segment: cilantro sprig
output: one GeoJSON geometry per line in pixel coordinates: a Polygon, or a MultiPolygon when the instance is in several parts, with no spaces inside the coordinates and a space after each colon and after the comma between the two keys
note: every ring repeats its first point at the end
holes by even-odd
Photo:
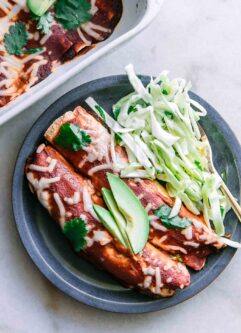
{"type": "Polygon", "coordinates": [[[11,25],[8,33],[5,33],[4,38],[4,45],[6,50],[10,55],[14,55],[31,54],[42,51],[43,49],[44,48],[39,48],[25,49],[28,39],[28,33],[27,33],[25,24],[20,21],[15,23],[15,25],[11,25]]]}
{"type": "Polygon", "coordinates": [[[65,123],[65,124],[61,126],[60,130],[57,136],[54,140],[56,144],[65,149],[71,150],[74,151],[78,151],[82,149],[91,143],[91,138],[88,133],[87,133],[83,130],[77,125],[69,123],[65,123]]]}
{"type": "Polygon", "coordinates": [[[27,44],[28,36],[26,29],[26,28],[23,22],[16,22],[16,24],[9,27],[9,33],[5,33],[4,38],[4,42],[5,48],[9,54],[13,55],[21,55],[23,47],[27,44]]]}
{"type": "Polygon", "coordinates": [[[92,16],[89,12],[91,8],[91,3],[86,0],[58,0],[55,5],[55,14],[59,22],[64,28],[68,30],[72,30],[78,28],[81,24],[86,22],[90,20],[92,16]]]}
{"type": "Polygon", "coordinates": [[[185,218],[180,218],[182,217],[177,216],[170,218],[169,217],[171,210],[171,209],[168,205],[164,204],[159,207],[159,208],[155,210],[154,215],[160,218],[163,224],[166,228],[175,229],[183,229],[191,225],[192,223],[189,219],[185,218]]]}
{"type": "Polygon", "coordinates": [[[51,13],[49,12],[47,12],[41,16],[38,16],[32,13],[31,14],[31,18],[36,21],[37,21],[37,27],[36,25],[37,30],[41,31],[42,33],[46,34],[50,33],[51,27],[52,24],[54,19],[51,13]]]}
{"type": "Polygon", "coordinates": [[[87,230],[85,222],[80,218],[75,218],[65,224],[64,227],[63,232],[66,237],[70,240],[73,246],[75,251],[78,252],[83,249],[85,248],[86,244],[85,236],[87,235],[87,230]]]}

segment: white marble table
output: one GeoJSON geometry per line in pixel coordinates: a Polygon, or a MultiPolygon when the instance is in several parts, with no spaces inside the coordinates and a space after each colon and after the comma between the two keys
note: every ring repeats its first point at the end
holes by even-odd
{"type": "Polygon", "coordinates": [[[238,253],[224,272],[212,285],[189,301],[170,309],[155,313],[139,315],[121,315],[102,312],[78,303],[56,289],[43,277],[27,255],[21,243],[16,230],[11,209],[11,181],[16,155],[23,139],[31,125],[46,108],[61,95],[74,87],[94,78],[123,72],[123,66],[130,62],[134,62],[139,73],[155,74],[164,69],[169,69],[173,76],[183,76],[193,81],[193,89],[218,109],[220,113],[230,125],[241,142],[241,109],[241,70],[240,66],[241,52],[241,2],[236,0],[170,0],[165,2],[162,11],[150,27],[135,39],[91,66],[19,116],[5,124],[0,130],[0,154],[1,158],[0,177],[1,190],[0,215],[0,332],[28,333],[51,332],[135,332],[142,333],[146,332],[197,333],[210,331],[214,333],[227,332],[237,333],[241,331],[241,252],[238,253]]]}

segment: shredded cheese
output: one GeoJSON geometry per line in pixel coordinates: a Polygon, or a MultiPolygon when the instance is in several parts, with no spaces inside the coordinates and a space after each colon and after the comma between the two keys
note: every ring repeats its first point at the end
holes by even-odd
{"type": "Polygon", "coordinates": [[[142,269],[143,273],[146,275],[154,275],[155,274],[155,270],[151,267],[146,267],[142,269]]]}
{"type": "Polygon", "coordinates": [[[160,231],[166,232],[168,229],[160,224],[154,221],[150,221],[152,222],[150,223],[153,228],[160,231]]]}
{"type": "Polygon", "coordinates": [[[47,166],[41,166],[33,164],[30,164],[29,167],[30,170],[41,172],[49,172],[49,173],[53,172],[54,169],[57,163],[57,160],[55,159],[51,159],[49,165],[47,166]]]}
{"type": "Polygon", "coordinates": [[[186,246],[190,246],[195,248],[199,247],[199,244],[195,242],[187,241],[186,240],[183,244],[186,246]]]}
{"type": "Polygon", "coordinates": [[[112,165],[110,164],[101,164],[103,165],[99,165],[92,168],[88,171],[88,175],[91,176],[95,173],[102,170],[112,170],[112,165]]]}
{"type": "Polygon", "coordinates": [[[86,32],[89,36],[93,37],[95,40],[102,41],[104,38],[98,33],[93,30],[89,24],[91,22],[86,22],[88,23],[85,23],[81,25],[81,29],[86,32]]]}
{"type": "Polygon", "coordinates": [[[64,228],[65,220],[65,208],[63,203],[58,193],[54,193],[53,196],[56,203],[59,209],[60,217],[60,224],[62,228],[64,228]]]}
{"type": "Polygon", "coordinates": [[[161,275],[159,266],[158,268],[157,266],[155,270],[156,286],[156,293],[159,294],[160,294],[160,289],[163,285],[161,279],[161,275]]]}
{"type": "Polygon", "coordinates": [[[88,46],[92,45],[91,44],[91,43],[84,35],[80,29],[81,28],[77,28],[77,32],[82,41],[88,46]]]}
{"type": "Polygon", "coordinates": [[[103,246],[111,242],[111,239],[107,233],[108,232],[102,231],[96,230],[98,231],[94,231],[93,234],[94,235],[92,239],[94,242],[98,242],[103,246]]]}
{"type": "Polygon", "coordinates": [[[40,154],[45,148],[45,144],[40,144],[42,145],[39,145],[36,151],[37,154],[40,154]]]}
{"type": "Polygon", "coordinates": [[[168,237],[169,236],[165,235],[163,236],[159,239],[159,243],[162,243],[167,240],[168,237]]]}
{"type": "Polygon", "coordinates": [[[91,197],[91,195],[89,193],[87,188],[85,186],[83,190],[83,195],[84,209],[85,211],[90,213],[94,219],[95,218],[98,222],[99,220],[93,208],[93,203],[91,197]]]}
{"type": "Polygon", "coordinates": [[[73,197],[65,197],[64,200],[67,204],[71,205],[78,204],[80,202],[81,198],[81,193],[79,192],[74,192],[74,193],[73,197]]]}
{"type": "Polygon", "coordinates": [[[169,245],[165,245],[165,249],[168,250],[176,251],[180,252],[184,254],[187,254],[187,251],[183,248],[179,246],[169,245]]]}
{"type": "Polygon", "coordinates": [[[152,282],[152,276],[146,276],[144,280],[144,285],[143,283],[144,288],[147,288],[145,289],[149,288],[152,282]]]}
{"type": "Polygon", "coordinates": [[[146,207],[145,208],[145,209],[147,213],[153,208],[151,203],[148,203],[146,207]]]}
{"type": "Polygon", "coordinates": [[[185,235],[184,236],[187,240],[191,240],[193,236],[193,232],[191,224],[190,226],[189,226],[181,231],[181,234],[185,235]]]}

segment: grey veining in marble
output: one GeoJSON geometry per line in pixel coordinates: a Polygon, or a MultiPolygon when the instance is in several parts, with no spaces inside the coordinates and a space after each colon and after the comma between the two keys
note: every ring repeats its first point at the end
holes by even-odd
{"type": "Polygon", "coordinates": [[[227,332],[239,333],[241,329],[241,251],[237,254],[223,274],[210,286],[204,291],[190,300],[173,308],[155,313],[135,316],[105,313],[80,304],[61,293],[42,276],[29,258],[20,242],[15,226],[11,209],[11,179],[17,152],[28,130],[40,114],[55,100],[64,93],[84,82],[103,76],[122,73],[125,65],[132,61],[135,65],[137,72],[154,75],[164,69],[170,69],[172,76],[182,76],[193,81],[193,90],[213,105],[229,124],[241,143],[241,70],[240,66],[241,52],[241,2],[236,0],[171,0],[165,2],[162,10],[151,26],[140,35],[119,49],[106,56],[63,85],[57,90],[3,126],[0,133],[0,182],[1,186],[0,219],[0,332],[8,333],[70,332],[135,332],[142,333],[171,332],[200,333],[210,331],[214,333],[227,332]]]}

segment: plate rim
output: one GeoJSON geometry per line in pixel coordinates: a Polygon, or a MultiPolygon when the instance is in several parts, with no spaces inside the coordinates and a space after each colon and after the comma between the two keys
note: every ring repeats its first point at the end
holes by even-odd
{"type": "MultiPolygon", "coordinates": [[[[57,273],[53,271],[36,247],[25,222],[18,216],[24,216],[23,207],[18,205],[18,181],[25,178],[22,168],[23,164],[22,156],[30,139],[33,132],[38,129],[39,123],[46,122],[53,108],[59,109],[61,106],[61,101],[70,96],[69,105],[71,102],[71,96],[76,94],[79,90],[83,96],[84,91],[93,90],[94,86],[98,91],[98,87],[105,88],[106,86],[110,87],[110,83],[128,83],[127,75],[112,75],[87,82],[71,90],[63,95],[50,105],[37,119],[30,128],[25,137],[17,155],[12,181],[12,206],[14,218],[21,241],[28,254],[41,273],[55,286],[67,295],[72,297],[78,301],[90,306],[103,310],[111,312],[137,314],[157,311],[171,307],[181,303],[191,298],[203,290],[215,280],[227,266],[236,252],[236,249],[227,248],[220,256],[224,256],[221,264],[215,263],[214,267],[216,272],[212,275],[206,274],[205,283],[201,283],[195,291],[190,288],[185,289],[181,292],[186,295],[180,299],[176,297],[168,298],[166,304],[150,298],[150,302],[147,302],[133,305],[129,303],[119,303],[115,301],[103,300],[99,298],[95,299],[92,295],[87,295],[81,290],[77,293],[57,273]],[[21,178],[19,175],[21,172],[21,178]]],[[[190,91],[191,96],[209,110],[208,116],[216,123],[224,136],[226,141],[233,156],[238,173],[238,180],[240,185],[241,171],[241,148],[238,140],[230,127],[217,111],[208,103],[196,94],[190,91]]],[[[233,233],[235,239],[241,240],[241,226],[237,223],[233,233]]],[[[149,80],[151,76],[141,75],[137,75],[144,81],[149,80]]],[[[56,112],[54,112],[54,118],[56,118],[56,112]]]]}

